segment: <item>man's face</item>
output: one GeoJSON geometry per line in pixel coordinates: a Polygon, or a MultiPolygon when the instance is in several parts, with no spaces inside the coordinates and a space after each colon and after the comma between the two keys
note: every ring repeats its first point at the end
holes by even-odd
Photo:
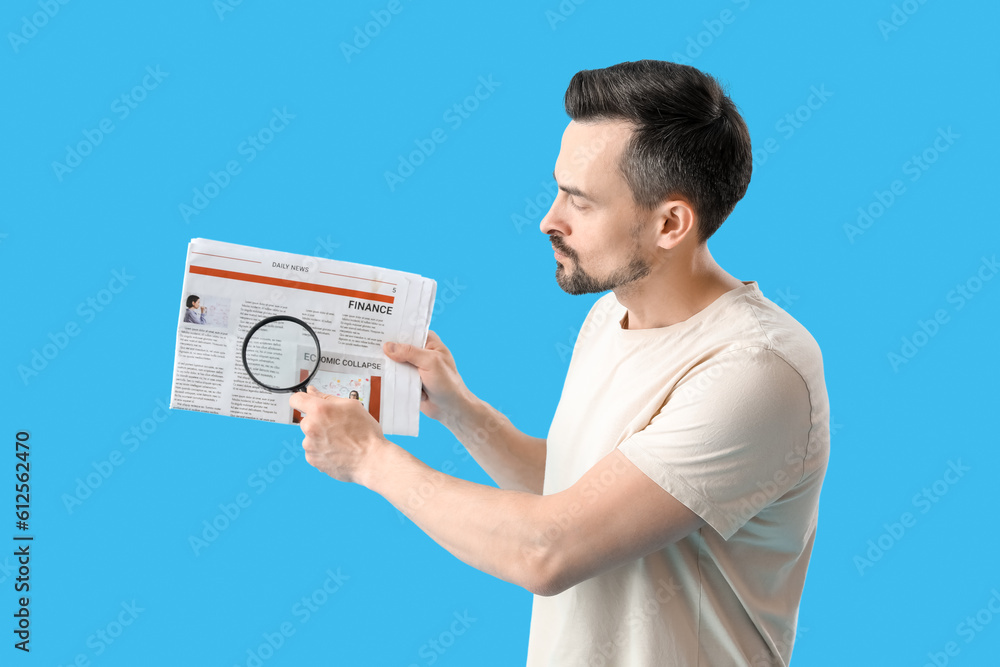
{"type": "Polygon", "coordinates": [[[550,236],[557,262],[556,279],[561,288],[571,294],[596,293],[624,286],[642,279],[651,272],[654,242],[650,234],[652,218],[650,213],[641,212],[634,203],[631,191],[619,170],[619,161],[631,134],[629,126],[622,122],[579,123],[571,120],[564,133],[554,172],[560,191],[550,210],[540,223],[541,231],[550,236]]]}

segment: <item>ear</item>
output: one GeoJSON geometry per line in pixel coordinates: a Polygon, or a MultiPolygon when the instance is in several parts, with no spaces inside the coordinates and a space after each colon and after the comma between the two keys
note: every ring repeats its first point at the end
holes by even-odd
{"type": "Polygon", "coordinates": [[[696,214],[692,205],[684,199],[672,199],[663,202],[656,210],[655,214],[660,223],[660,231],[657,243],[659,247],[666,249],[673,249],[682,243],[686,238],[697,239],[698,233],[698,223],[696,214]]]}

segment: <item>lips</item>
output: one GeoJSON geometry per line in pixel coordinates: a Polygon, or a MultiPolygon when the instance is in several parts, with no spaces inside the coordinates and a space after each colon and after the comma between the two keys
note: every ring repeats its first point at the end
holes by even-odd
{"type": "Polygon", "coordinates": [[[561,241],[562,240],[557,241],[558,237],[549,237],[554,251],[559,254],[568,258],[574,258],[573,251],[566,247],[561,241]]]}

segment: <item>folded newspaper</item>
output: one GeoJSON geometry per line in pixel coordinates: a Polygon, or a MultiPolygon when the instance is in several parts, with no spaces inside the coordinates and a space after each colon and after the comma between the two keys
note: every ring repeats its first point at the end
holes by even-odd
{"type": "MultiPolygon", "coordinates": [[[[318,369],[309,384],[327,394],[361,401],[386,434],[418,435],[421,382],[415,367],[390,361],[381,351],[384,340],[425,346],[436,290],[436,281],[411,273],[195,238],[188,247],[178,325],[170,407],[223,415],[292,424],[301,417],[288,406],[288,394],[271,392],[255,383],[244,369],[242,358],[243,341],[249,331],[265,318],[282,315],[297,318],[309,324],[318,337],[321,351],[318,369]]],[[[314,368],[300,358],[293,372],[304,377],[314,368]]]]}

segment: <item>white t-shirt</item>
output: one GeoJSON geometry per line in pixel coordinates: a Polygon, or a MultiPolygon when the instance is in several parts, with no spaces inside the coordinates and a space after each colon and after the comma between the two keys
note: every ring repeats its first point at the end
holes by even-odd
{"type": "Polygon", "coordinates": [[[761,293],[756,282],[744,282],[687,320],[664,328],[631,330],[621,328],[626,310],[611,293],[599,299],[587,316],[574,349],[563,392],[547,438],[544,495],[570,488],[591,467],[616,448],[660,486],[707,522],[705,526],[672,545],[583,582],[553,597],[534,596],[527,667],[705,667],[787,665],[792,651],[800,599],[816,531],[819,495],[829,455],[829,408],[819,346],[805,328],[761,293]]]}

